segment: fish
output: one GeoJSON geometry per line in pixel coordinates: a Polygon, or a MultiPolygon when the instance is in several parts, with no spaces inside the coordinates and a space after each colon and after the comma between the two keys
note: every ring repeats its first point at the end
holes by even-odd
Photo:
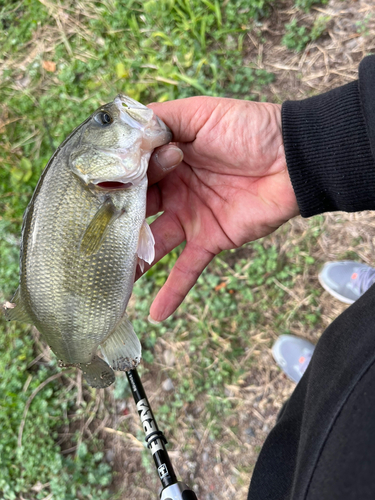
{"type": "Polygon", "coordinates": [[[57,357],[61,367],[73,366],[82,370],[84,378],[89,385],[95,388],[106,388],[115,381],[115,371],[127,371],[137,366],[141,358],[141,345],[127,314],[126,309],[133,287],[137,264],[152,263],[155,255],[153,234],[146,220],[147,167],[154,148],[169,143],[172,138],[171,130],[149,108],[127,96],[118,94],[113,101],[100,107],[70,134],[54,153],[43,171],[23,217],[20,256],[20,283],[11,301],[2,305],[7,319],[21,321],[35,326],[57,357]]]}

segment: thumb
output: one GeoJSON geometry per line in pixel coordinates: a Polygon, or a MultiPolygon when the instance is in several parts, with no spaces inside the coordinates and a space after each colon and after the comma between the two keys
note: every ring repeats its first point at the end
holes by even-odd
{"type": "Polygon", "coordinates": [[[173,170],[182,162],[183,158],[183,151],[176,146],[172,144],[168,144],[155,149],[150,159],[147,175],[148,175],[148,179],[149,185],[155,184],[161,180],[166,175],[173,170]]]}

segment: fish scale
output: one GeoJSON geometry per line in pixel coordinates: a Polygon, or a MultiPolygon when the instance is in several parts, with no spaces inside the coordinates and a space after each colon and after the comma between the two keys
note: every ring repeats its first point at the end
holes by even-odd
{"type": "Polygon", "coordinates": [[[63,366],[73,365],[81,368],[88,383],[94,387],[105,387],[114,381],[114,370],[127,370],[137,365],[141,355],[140,343],[125,312],[132,290],[137,260],[142,259],[151,263],[154,257],[154,240],[145,220],[147,182],[146,169],[153,148],[171,141],[171,132],[148,108],[125,96],[119,95],[113,102],[101,107],[69,136],[57,150],[44,170],[24,216],[20,264],[20,285],[10,306],[4,306],[7,319],[27,321],[36,326],[63,366]],[[96,355],[100,346],[104,359],[96,355]]]}

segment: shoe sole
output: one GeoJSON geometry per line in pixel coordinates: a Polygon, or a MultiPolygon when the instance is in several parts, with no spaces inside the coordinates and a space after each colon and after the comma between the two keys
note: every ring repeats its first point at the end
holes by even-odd
{"type": "Polygon", "coordinates": [[[331,295],[335,298],[343,303],[350,305],[354,303],[355,301],[352,299],[350,299],[341,295],[337,292],[328,287],[321,278],[320,274],[319,276],[318,274],[318,279],[321,286],[331,295]]]}

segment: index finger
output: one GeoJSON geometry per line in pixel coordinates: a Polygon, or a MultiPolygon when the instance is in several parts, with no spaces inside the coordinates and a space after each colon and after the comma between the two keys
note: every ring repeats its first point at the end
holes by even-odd
{"type": "Polygon", "coordinates": [[[197,134],[207,121],[215,109],[220,105],[220,101],[227,100],[222,98],[208,97],[193,97],[158,103],[152,103],[148,105],[163,122],[165,122],[172,131],[174,142],[193,142],[197,134]]]}

